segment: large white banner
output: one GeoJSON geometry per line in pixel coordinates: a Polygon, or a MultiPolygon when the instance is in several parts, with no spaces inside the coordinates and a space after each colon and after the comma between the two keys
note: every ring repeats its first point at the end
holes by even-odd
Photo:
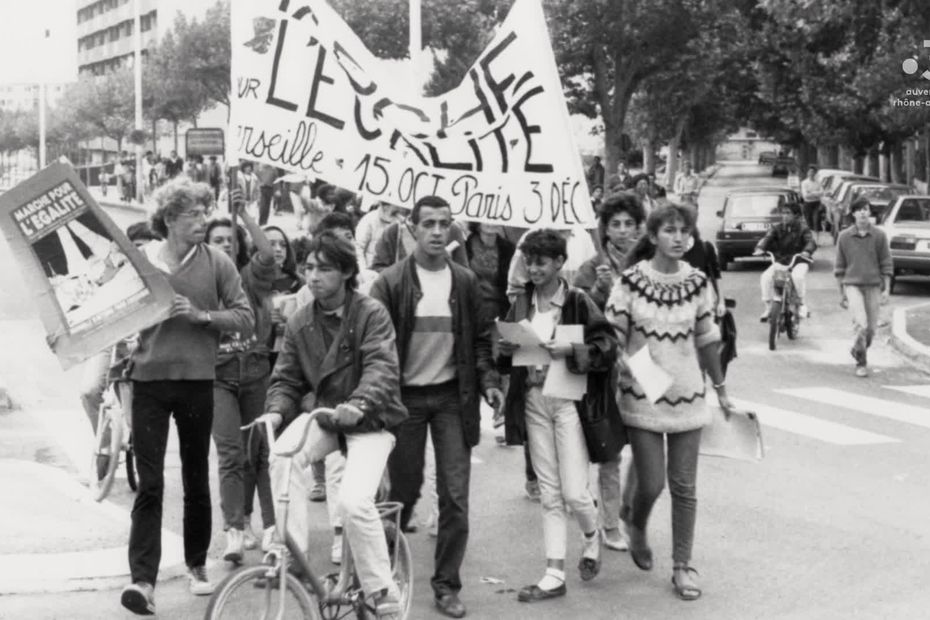
{"type": "Polygon", "coordinates": [[[269,164],[323,179],[371,198],[411,208],[421,196],[438,195],[450,202],[455,218],[524,227],[594,227],[594,216],[539,0],[517,0],[504,23],[457,89],[435,98],[412,94],[409,81],[399,84],[379,69],[379,63],[340,17],[322,0],[254,0],[232,3],[232,87],[230,156],[269,164]]]}

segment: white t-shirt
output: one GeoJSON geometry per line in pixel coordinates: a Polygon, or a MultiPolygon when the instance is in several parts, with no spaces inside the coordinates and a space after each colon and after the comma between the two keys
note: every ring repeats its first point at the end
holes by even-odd
{"type": "Polygon", "coordinates": [[[452,314],[449,300],[452,288],[452,273],[448,265],[437,271],[428,270],[416,265],[416,271],[420,284],[422,295],[416,307],[414,327],[409,342],[402,377],[402,384],[409,386],[424,386],[441,384],[454,379],[457,374],[454,352],[454,335],[452,329],[452,314]]]}
{"type": "Polygon", "coordinates": [[[805,179],[801,184],[802,201],[809,202],[819,201],[822,196],[822,186],[818,181],[810,179],[805,179]]]}

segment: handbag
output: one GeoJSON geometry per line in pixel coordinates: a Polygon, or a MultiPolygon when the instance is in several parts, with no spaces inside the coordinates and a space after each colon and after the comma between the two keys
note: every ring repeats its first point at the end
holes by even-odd
{"type": "Polygon", "coordinates": [[[614,395],[613,388],[616,384],[614,373],[590,373],[588,381],[588,389],[583,399],[577,405],[584,437],[589,456],[591,463],[602,463],[616,460],[622,448],[627,442],[626,433],[614,395]]]}

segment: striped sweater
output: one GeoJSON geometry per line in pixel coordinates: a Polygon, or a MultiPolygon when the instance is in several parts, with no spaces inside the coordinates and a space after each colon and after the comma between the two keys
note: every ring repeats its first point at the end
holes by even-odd
{"type": "Polygon", "coordinates": [[[681,261],[677,273],[667,274],[656,271],[648,261],[641,261],[623,272],[615,283],[605,310],[606,317],[615,329],[622,347],[630,356],[646,346],[656,364],[673,376],[674,382],[664,396],[655,404],[650,403],[642,389],[627,370],[620,373],[619,385],[621,412],[624,423],[631,427],[662,433],[684,432],[702,427],[710,422],[710,412],[705,403],[705,381],[699,365],[697,349],[720,340],[719,331],[714,321],[714,294],[705,274],[681,261]]]}

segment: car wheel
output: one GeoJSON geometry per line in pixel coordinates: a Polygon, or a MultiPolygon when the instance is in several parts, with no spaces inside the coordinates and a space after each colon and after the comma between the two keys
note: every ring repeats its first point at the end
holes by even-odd
{"type": "Polygon", "coordinates": [[[895,294],[895,292],[896,278],[897,274],[895,274],[891,276],[889,284],[889,295],[891,295],[895,294]]]}

